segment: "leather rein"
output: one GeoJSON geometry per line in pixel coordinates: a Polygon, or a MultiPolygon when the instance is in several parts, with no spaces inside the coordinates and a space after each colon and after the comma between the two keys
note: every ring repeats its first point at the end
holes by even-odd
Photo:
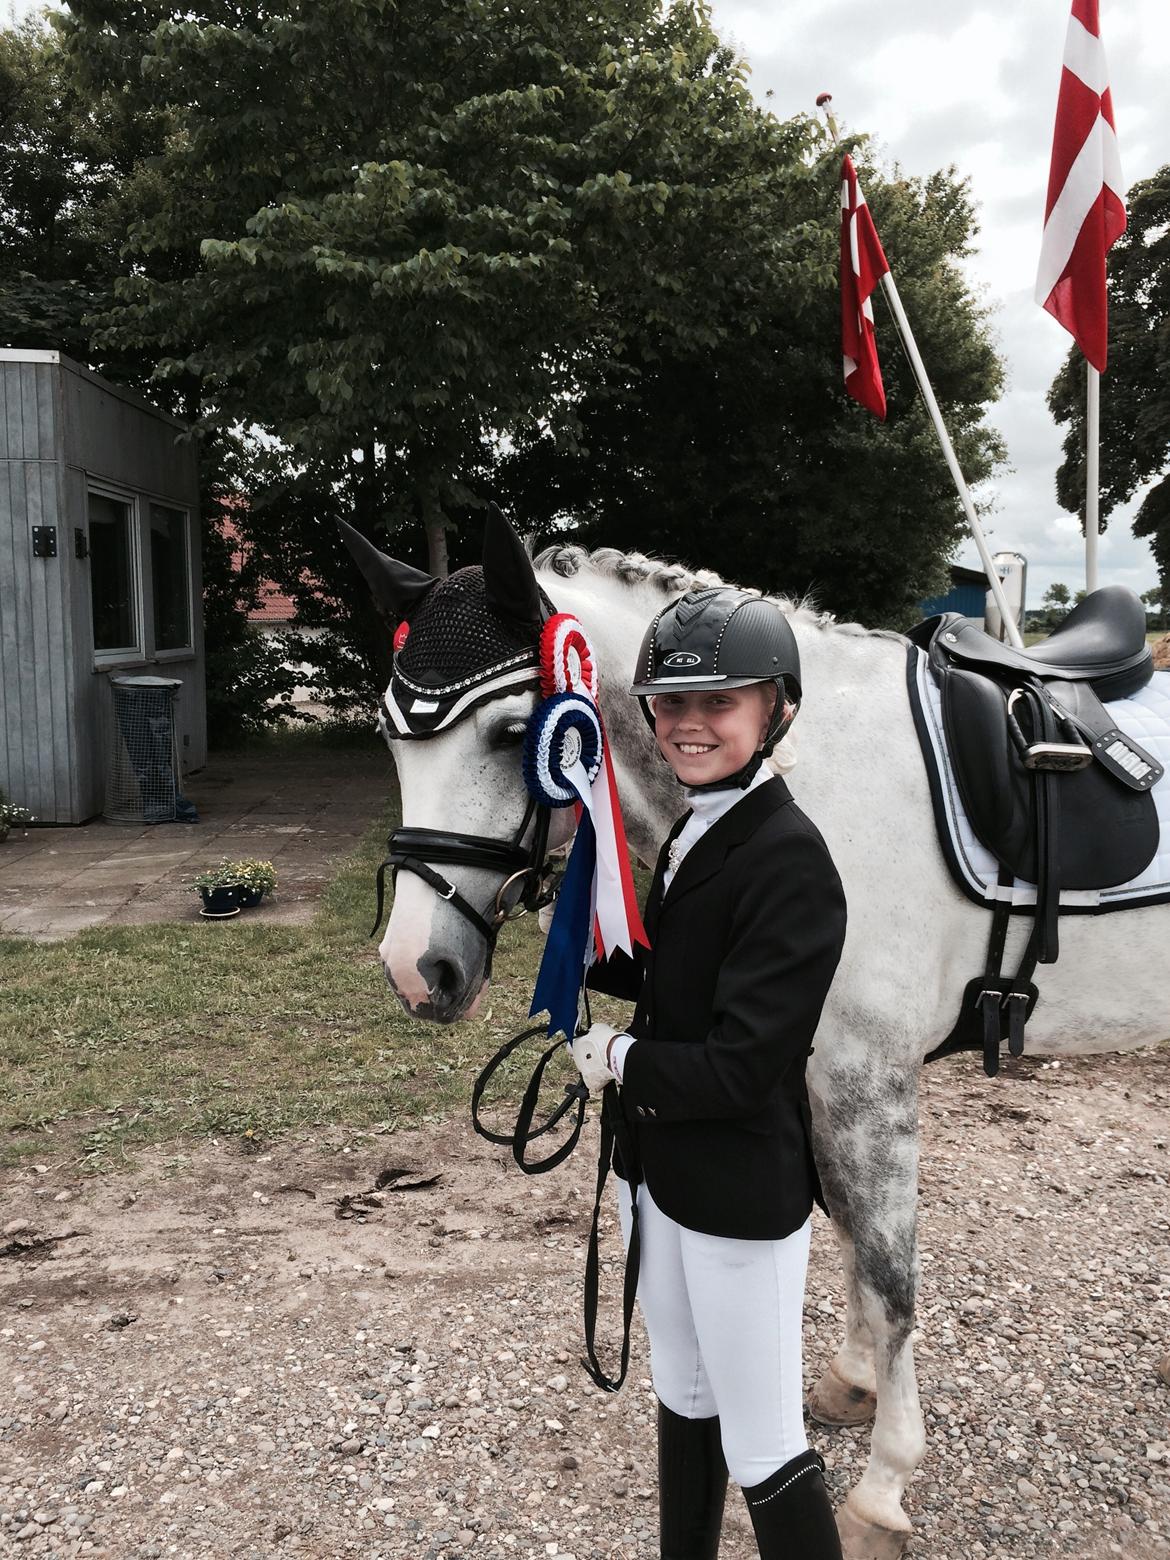
{"type": "MultiPolygon", "coordinates": [[[[370,937],[379,933],[384,915],[385,873],[389,868],[394,883],[400,870],[412,872],[475,927],[486,944],[484,978],[489,979],[498,935],[505,922],[553,902],[559,879],[547,850],[551,810],[530,797],[521,824],[511,841],[448,831],[399,826],[388,836],[386,857],[377,869],[377,915],[370,937]],[[482,868],[506,874],[489,905],[479,911],[434,864],[482,868]],[[522,842],[531,825],[533,838],[527,848],[522,842]]],[[[564,1037],[556,1039],[540,1054],[521,1102],[513,1132],[500,1134],[485,1125],[479,1114],[483,1096],[497,1069],[523,1044],[547,1033],[547,1024],[536,1024],[502,1045],[479,1074],[472,1091],[471,1110],[473,1129],[491,1143],[510,1148],[517,1166],[528,1175],[546,1172],[564,1162],[576,1146],[582,1132],[589,1092],[583,1080],[564,1085],[564,1097],[539,1125],[533,1127],[543,1076],[550,1061],[564,1048],[564,1037]],[[525,1146],[552,1130],[576,1107],[576,1117],[566,1139],[542,1159],[527,1160],[525,1146]]],[[[611,1086],[602,1095],[598,1171],[587,1252],[584,1286],[585,1369],[596,1385],[607,1392],[618,1392],[628,1372],[631,1327],[640,1261],[640,1233],[635,1185],[631,1236],[626,1258],[622,1295],[623,1334],[618,1372],[611,1378],[598,1360],[595,1342],[599,1284],[599,1223],[604,1189],[615,1143],[619,1141],[628,1167],[636,1165],[636,1153],[611,1086]]],[[[581,1024],[587,1029],[590,1019],[587,994],[582,989],[581,1024]]]]}
{"type": "MultiPolygon", "coordinates": [[[[384,917],[386,872],[389,868],[393,883],[402,869],[417,876],[475,927],[487,946],[483,978],[490,978],[497,938],[504,923],[553,902],[559,877],[547,850],[551,810],[530,797],[517,833],[509,840],[446,831],[401,826],[389,833],[387,854],[377,871],[377,911],[370,937],[378,935],[384,917]],[[480,911],[433,864],[481,868],[506,874],[492,901],[480,911]],[[522,843],[531,826],[533,835],[527,847],[522,843]]],[[[496,1145],[509,1147],[519,1168],[529,1175],[551,1170],[564,1161],[575,1147],[583,1127],[588,1091],[582,1081],[565,1086],[564,1097],[539,1125],[533,1126],[541,1082],[548,1064],[564,1045],[559,1039],[541,1054],[521,1103],[513,1133],[498,1133],[485,1125],[479,1113],[483,1096],[497,1069],[524,1043],[544,1033],[546,1026],[537,1024],[500,1047],[474,1082],[471,1104],[474,1130],[496,1145]],[[569,1136],[545,1158],[533,1161],[525,1157],[525,1146],[553,1129],[576,1106],[577,1115],[569,1136]]]]}

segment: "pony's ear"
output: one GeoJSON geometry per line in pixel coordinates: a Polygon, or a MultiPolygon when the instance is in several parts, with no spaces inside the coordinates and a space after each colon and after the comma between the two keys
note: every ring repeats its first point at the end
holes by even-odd
{"type": "Polygon", "coordinates": [[[494,501],[489,504],[485,530],[482,562],[486,595],[490,605],[502,615],[521,623],[539,626],[543,617],[540,597],[532,562],[520,538],[494,501]]]}
{"type": "Polygon", "coordinates": [[[434,578],[381,552],[360,532],[340,518],[337,522],[344,541],[367,583],[383,617],[395,624],[406,618],[436,582],[434,578]]]}

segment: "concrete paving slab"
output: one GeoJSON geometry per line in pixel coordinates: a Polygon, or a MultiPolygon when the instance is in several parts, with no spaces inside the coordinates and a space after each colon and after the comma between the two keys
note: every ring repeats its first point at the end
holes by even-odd
{"type": "Polygon", "coordinates": [[[199,823],[120,827],[98,820],[81,827],[25,830],[11,855],[0,846],[0,936],[56,938],[91,925],[137,925],[166,921],[228,927],[247,923],[248,915],[276,925],[302,925],[312,917],[323,889],[381,811],[394,781],[384,750],[373,737],[368,749],[245,750],[216,756],[205,771],[189,778],[184,787],[200,811],[199,823]],[[273,859],[282,883],[275,901],[224,923],[202,922],[190,878],[225,857],[273,859]]]}
{"type": "Polygon", "coordinates": [[[99,852],[86,858],[73,853],[48,857],[40,855],[28,856],[12,864],[0,866],[0,885],[24,889],[51,886],[68,880],[86,867],[92,867],[105,856],[105,852],[99,852]]]}
{"type": "Polygon", "coordinates": [[[149,857],[113,859],[93,867],[69,880],[70,884],[92,883],[96,886],[119,886],[129,889],[159,882],[171,872],[176,864],[170,861],[149,857]]]}
{"type": "Polygon", "coordinates": [[[27,937],[45,941],[55,941],[106,922],[110,914],[109,907],[30,907],[21,912],[6,914],[0,924],[0,935],[7,937],[27,937]]]}

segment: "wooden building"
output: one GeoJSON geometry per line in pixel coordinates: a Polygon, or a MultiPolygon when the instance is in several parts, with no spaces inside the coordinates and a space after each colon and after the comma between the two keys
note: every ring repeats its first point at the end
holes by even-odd
{"type": "Polygon", "coordinates": [[[57,352],[0,348],[0,786],[11,800],[29,807],[40,822],[79,823],[101,812],[112,721],[110,675],[149,673],[179,680],[176,708],[177,741],[183,771],[202,767],[207,757],[197,465],[194,443],[178,441],[184,427],[134,393],[115,385],[57,352]]]}

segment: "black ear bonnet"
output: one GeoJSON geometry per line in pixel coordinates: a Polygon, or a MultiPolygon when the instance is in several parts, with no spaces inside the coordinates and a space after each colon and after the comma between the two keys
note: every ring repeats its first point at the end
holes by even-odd
{"type": "Polygon", "coordinates": [[[482,701],[526,689],[539,683],[539,637],[542,624],[555,610],[537,584],[532,564],[519,538],[495,505],[489,507],[482,564],[463,568],[444,579],[435,579],[383,554],[351,527],[341,522],[342,534],[389,624],[397,625],[391,680],[383,701],[382,721],[390,738],[425,738],[445,729],[482,701]]]}

